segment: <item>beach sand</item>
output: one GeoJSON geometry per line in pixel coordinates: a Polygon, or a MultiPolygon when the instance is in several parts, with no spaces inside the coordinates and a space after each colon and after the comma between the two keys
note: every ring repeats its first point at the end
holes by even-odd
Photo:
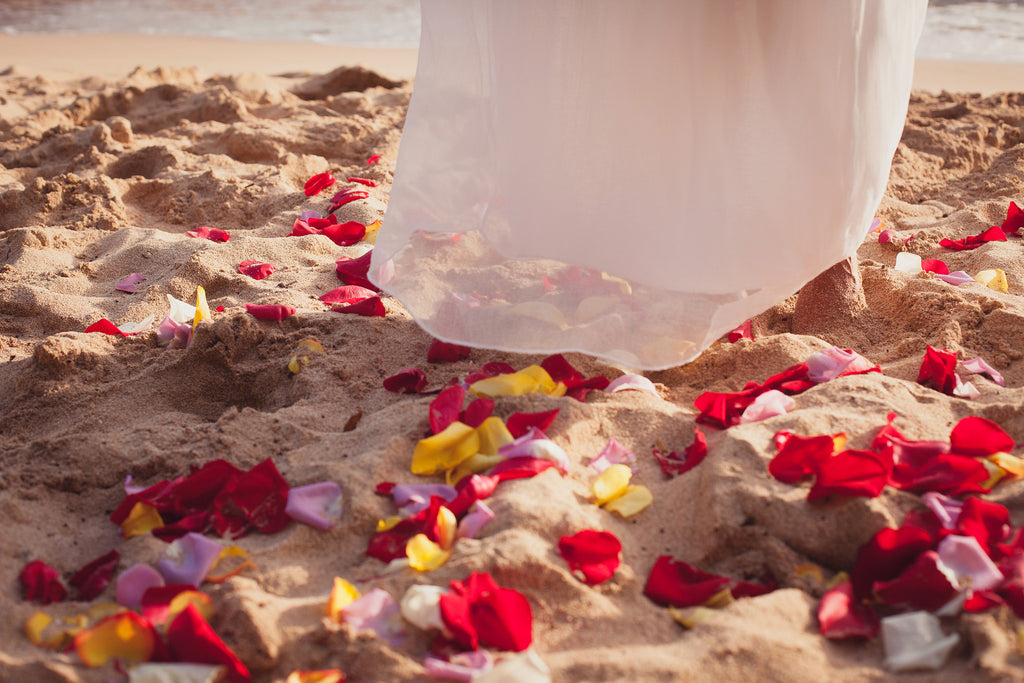
{"type": "MultiPolygon", "coordinates": [[[[367,244],[341,248],[322,236],[287,237],[302,210],[325,210],[329,193],[308,199],[302,183],[319,172],[376,179],[368,199],[344,206],[339,217],[369,223],[385,214],[416,53],[145,37],[3,36],[0,44],[0,316],[0,614],[0,680],[41,682],[118,680],[112,665],[88,670],[75,655],[35,648],[21,626],[37,608],[55,616],[82,613],[89,605],[67,602],[42,608],[25,601],[17,577],[26,561],[39,559],[68,574],[111,548],[121,552],[120,568],[156,561],[166,545],[149,535],[124,540],[108,517],[123,499],[125,477],[146,486],[220,457],[246,469],[270,457],[292,487],[332,479],[344,490],[344,516],[329,532],[294,523],[276,534],[250,533],[237,541],[256,566],[221,584],[205,584],[217,610],[210,623],[259,681],[282,681],[294,670],[340,668],[351,681],[427,681],[423,661],[435,636],[410,625],[402,645],[323,622],[334,576],[399,597],[414,583],[442,585],[482,570],[528,597],[532,610],[534,647],[558,681],[752,680],[861,681],[886,679],[881,641],[828,641],[820,635],[814,613],[826,584],[804,568],[818,564],[825,580],[851,567],[860,544],[922,504],[919,496],[887,488],[880,497],[807,502],[807,487],[780,483],[766,473],[776,431],[849,435],[851,447],[866,448],[891,411],[908,438],[945,440],[957,419],[974,414],[996,421],[1018,442],[1024,440],[1024,302],[1024,262],[1017,239],[957,253],[939,247],[939,239],[970,236],[1003,221],[1009,201],[1024,199],[1024,99],[1017,67],[929,64],[922,72],[879,216],[920,256],[945,260],[951,271],[1005,270],[1007,294],[973,283],[958,286],[893,270],[897,252],[867,235],[859,254],[867,309],[812,336],[792,333],[793,298],[756,317],[755,339],[716,345],[688,366],[648,374],[660,394],[592,392],[585,402],[540,395],[498,398],[496,415],[561,409],[548,434],[570,456],[571,470],[502,484],[488,502],[497,515],[477,539],[460,540],[447,564],[431,572],[394,571],[363,553],[378,521],[395,513],[391,499],[373,493],[378,482],[437,482],[409,473],[412,449],[428,429],[429,396],[394,394],[381,388],[384,377],[419,366],[434,390],[490,361],[524,367],[542,358],[476,350],[460,363],[427,363],[429,339],[394,300],[385,298],[385,318],[335,314],[317,298],[337,286],[335,259],[362,254],[367,244]],[[733,391],[785,369],[832,344],[855,350],[882,368],[882,373],[839,378],[795,396],[796,408],[786,415],[721,431],[706,427],[710,455],[694,471],[666,480],[651,452],[657,444],[680,451],[694,439],[694,399],[704,391],[733,391]],[[781,587],[765,596],[740,599],[690,631],[641,594],[655,558],[666,554],[731,578],[756,580],[768,570],[781,587]],[[612,437],[638,455],[634,480],[652,490],[653,505],[625,520],[587,502],[593,472],[586,465],[612,437]],[[220,312],[199,326],[188,350],[159,348],[152,332],[125,338],[83,331],[102,317],[119,324],[167,314],[167,294],[194,303],[197,285],[220,312]],[[985,360],[1005,375],[1005,388],[959,369],[981,392],[973,401],[946,396],[915,382],[926,344],[985,360]],[[610,581],[590,588],[574,577],[556,551],[559,537],[587,528],[610,530],[623,542],[622,564],[610,581]],[[294,376],[285,367],[299,342],[312,337],[326,349],[294,376]],[[298,312],[281,322],[260,321],[244,311],[244,303],[290,305],[298,312]],[[278,270],[259,282],[236,270],[246,260],[270,261],[278,270]],[[224,229],[231,239],[221,244],[184,234],[202,225],[224,229]],[[113,288],[133,271],[147,277],[133,295],[113,288]],[[348,71],[326,80],[317,76],[358,63],[380,72],[348,71]]],[[[1023,680],[1014,616],[1003,608],[943,620],[944,631],[962,640],[941,672],[905,675],[903,680],[1023,680]]],[[[1009,507],[1014,527],[1024,523],[1024,482],[1001,482],[987,498],[1009,507]]],[[[624,370],[570,354],[584,375],[620,376],[624,370]]],[[[113,584],[98,600],[113,600],[113,584]]]]}

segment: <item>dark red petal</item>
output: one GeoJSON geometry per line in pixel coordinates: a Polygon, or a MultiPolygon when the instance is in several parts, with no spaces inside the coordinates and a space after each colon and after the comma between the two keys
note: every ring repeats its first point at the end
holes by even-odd
{"type": "Polygon", "coordinates": [[[368,192],[351,188],[345,188],[334,195],[331,200],[330,212],[332,213],[342,206],[353,201],[367,198],[369,194],[368,192]]]}
{"type": "Polygon", "coordinates": [[[288,236],[304,236],[312,234],[320,234],[318,230],[311,229],[308,223],[297,218],[293,225],[292,231],[288,236]]]}
{"type": "Polygon", "coordinates": [[[1015,447],[1015,442],[999,425],[983,417],[969,416],[960,420],[954,427],[950,435],[951,452],[964,456],[983,457],[999,452],[1011,452],[1015,447]]]}
{"type": "Polygon", "coordinates": [[[947,395],[952,395],[956,385],[955,371],[957,359],[955,354],[945,350],[936,349],[927,344],[925,355],[919,371],[918,383],[928,386],[947,395]]]}
{"type": "Polygon", "coordinates": [[[610,532],[587,529],[570,536],[563,536],[560,540],[558,546],[559,553],[569,566],[571,571],[583,573],[585,583],[592,585],[600,584],[612,576],[620,563],[619,556],[622,550],[621,542],[610,532]]]}
{"type": "Polygon", "coordinates": [[[517,438],[529,432],[531,428],[535,427],[541,431],[546,432],[560,411],[560,409],[552,409],[554,410],[534,413],[514,413],[507,418],[506,426],[513,437],[517,438]]]}
{"type": "Polygon", "coordinates": [[[26,600],[46,605],[64,600],[67,596],[67,590],[61,582],[59,572],[52,567],[40,561],[36,560],[30,562],[25,565],[19,575],[19,579],[24,589],[26,600]]]}
{"type": "Polygon", "coordinates": [[[847,581],[836,586],[824,594],[819,604],[817,615],[821,634],[830,639],[857,638],[873,638],[878,635],[880,628],[879,619],[871,608],[858,602],[854,596],[851,583],[847,581]]]}
{"type": "Polygon", "coordinates": [[[457,492],[456,497],[444,505],[458,517],[462,516],[476,501],[488,498],[494,491],[501,481],[499,477],[474,474],[459,481],[456,486],[457,492]]]}
{"type": "Polygon", "coordinates": [[[874,583],[888,581],[900,575],[923,552],[933,548],[937,541],[926,530],[906,525],[897,529],[885,528],[876,533],[874,537],[859,549],[856,561],[850,573],[854,594],[859,599],[865,599],[871,596],[871,589],[874,583]]]}
{"type": "Polygon", "coordinates": [[[110,581],[117,566],[120,556],[117,550],[112,550],[90,562],[79,570],[69,579],[69,583],[78,589],[77,599],[81,601],[90,601],[101,594],[110,581]]]}
{"type": "Polygon", "coordinates": [[[476,649],[482,644],[508,651],[523,651],[532,643],[532,615],[529,603],[523,595],[514,590],[498,586],[489,574],[474,572],[463,582],[455,581],[451,583],[452,592],[441,596],[440,607],[442,619],[455,640],[467,648],[476,649]]]}
{"type": "Polygon", "coordinates": [[[945,605],[957,595],[958,589],[939,568],[939,557],[937,552],[929,550],[921,553],[912,565],[891,581],[877,582],[873,584],[874,593],[885,603],[891,606],[903,609],[933,611],[945,605]]]}
{"type": "Polygon", "coordinates": [[[584,376],[577,370],[560,354],[555,354],[548,357],[542,361],[541,367],[544,368],[555,382],[563,382],[568,386],[572,383],[580,382],[584,380],[584,376]]]}
{"type": "Polygon", "coordinates": [[[152,530],[152,535],[162,541],[169,543],[191,532],[203,533],[211,528],[213,513],[209,509],[183,517],[175,522],[152,530]]]}
{"type": "Polygon", "coordinates": [[[456,362],[469,356],[471,349],[468,347],[444,342],[434,338],[429,348],[427,354],[427,358],[428,362],[436,363],[441,362],[456,362]]]}
{"type": "Polygon", "coordinates": [[[255,261],[242,261],[238,267],[238,272],[248,276],[256,280],[261,280],[266,278],[277,269],[272,264],[255,261]]]}
{"type": "Polygon", "coordinates": [[[832,495],[839,495],[855,497],[878,497],[888,481],[892,468],[892,458],[869,450],[845,450],[831,457],[819,461],[816,480],[808,495],[808,500],[816,500],[832,495]]]}
{"type": "Polygon", "coordinates": [[[426,376],[423,371],[417,368],[408,368],[397,373],[383,380],[383,386],[386,390],[397,393],[421,393],[425,388],[427,384],[426,376]]]}
{"type": "MultiPolygon", "coordinates": [[[[787,433],[786,438],[779,452],[770,462],[768,466],[769,473],[778,480],[787,483],[797,483],[806,477],[817,474],[819,463],[831,457],[835,447],[835,441],[831,435],[803,436],[787,433]]],[[[776,434],[776,440],[778,444],[780,434],[776,434]]]]}
{"type": "Polygon", "coordinates": [[[428,411],[429,423],[434,434],[440,433],[459,418],[467,391],[462,386],[454,386],[445,389],[431,402],[428,411]]]}
{"type": "Polygon", "coordinates": [[[237,476],[230,492],[222,491],[214,505],[215,516],[230,508],[236,508],[242,512],[249,525],[264,533],[273,533],[281,530],[288,525],[290,518],[285,512],[290,488],[279,472],[271,459],[267,458],[248,471],[237,476]]]}
{"type": "Polygon", "coordinates": [[[351,176],[347,178],[347,182],[357,183],[369,187],[377,187],[378,185],[377,181],[370,179],[363,178],[359,177],[353,177],[351,176]]]}
{"type": "Polygon", "coordinates": [[[279,322],[287,318],[296,313],[296,309],[290,306],[278,304],[274,305],[258,305],[247,303],[244,306],[246,311],[250,314],[259,319],[277,321],[279,322]]]}
{"type": "Polygon", "coordinates": [[[386,309],[380,297],[375,296],[352,304],[344,305],[334,305],[331,310],[338,313],[359,315],[365,317],[386,317],[386,309]]]}
{"type": "Polygon", "coordinates": [[[110,335],[125,337],[131,336],[118,329],[112,322],[105,318],[103,318],[84,329],[86,333],[98,332],[110,335]]]}
{"type": "Polygon", "coordinates": [[[644,595],[657,603],[683,607],[701,605],[723,589],[729,584],[730,579],[704,572],[684,562],[675,560],[666,554],[658,557],[649,575],[644,588],[644,595]]]}
{"type": "Polygon", "coordinates": [[[735,343],[742,339],[753,339],[752,328],[753,325],[751,320],[747,320],[739,326],[728,333],[728,341],[731,343],[735,343]]]}
{"type": "Polygon", "coordinates": [[[175,661],[182,662],[221,665],[227,669],[227,679],[233,683],[246,683],[252,679],[246,668],[230,648],[218,637],[193,604],[190,604],[172,620],[167,630],[167,644],[175,661]]]}
{"type": "Polygon", "coordinates": [[[392,530],[389,530],[375,533],[369,540],[366,555],[385,562],[406,557],[406,545],[411,536],[392,530]]]}
{"type": "Polygon", "coordinates": [[[1024,213],[1015,202],[1011,201],[1008,207],[1006,220],[1002,223],[1001,228],[1006,235],[1012,234],[1016,236],[1021,236],[1019,230],[1024,227],[1024,213]]]}
{"type": "Polygon", "coordinates": [[[336,182],[330,171],[317,174],[307,180],[304,186],[304,192],[306,196],[313,196],[332,185],[336,182]]]}
{"type": "Polygon", "coordinates": [[[347,285],[333,289],[319,297],[319,300],[327,304],[348,304],[357,302],[377,295],[377,291],[357,285],[347,285]]]}
{"type": "Polygon", "coordinates": [[[996,560],[1000,559],[1001,552],[997,546],[1009,539],[1012,532],[1012,527],[1008,509],[1000,504],[988,501],[973,496],[965,499],[961,512],[957,520],[956,529],[958,533],[976,538],[980,545],[996,560]]]}
{"type": "Polygon", "coordinates": [[[486,398],[477,398],[469,404],[460,416],[460,421],[464,424],[475,429],[481,425],[492,414],[495,403],[494,399],[486,398]]]}
{"type": "Polygon", "coordinates": [[[368,272],[372,256],[372,251],[368,251],[364,255],[357,258],[350,258],[342,257],[336,261],[336,272],[338,279],[347,284],[361,286],[379,292],[380,290],[368,280],[368,272]]]}
{"type": "Polygon", "coordinates": [[[663,473],[669,478],[683,474],[691,470],[701,463],[707,457],[708,453],[705,434],[697,426],[695,430],[694,442],[685,449],[682,457],[674,451],[664,455],[660,450],[654,448],[653,453],[658,460],[663,473]]]}

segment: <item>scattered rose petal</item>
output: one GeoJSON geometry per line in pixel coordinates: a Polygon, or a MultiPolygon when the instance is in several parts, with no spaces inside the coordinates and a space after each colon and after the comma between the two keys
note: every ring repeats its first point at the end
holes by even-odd
{"type": "Polygon", "coordinates": [[[471,351],[469,347],[448,343],[434,338],[429,348],[427,354],[427,360],[432,363],[447,362],[456,362],[468,357],[471,351]]]}
{"type": "MultiPolygon", "coordinates": [[[[459,421],[478,429],[488,420],[492,417],[495,401],[487,398],[476,398],[460,414],[459,421]]],[[[513,438],[500,418],[494,418],[485,429],[481,431],[481,438],[483,442],[485,432],[489,433],[495,447],[511,442],[513,438]]],[[[482,447],[481,452],[490,454],[498,452],[495,450],[487,450],[482,447]]]]}
{"type": "Polygon", "coordinates": [[[178,323],[187,323],[192,321],[196,314],[196,307],[178,299],[168,294],[167,297],[170,307],[168,315],[171,319],[178,323]]]}
{"type": "Polygon", "coordinates": [[[883,645],[885,652],[885,666],[892,671],[897,672],[917,670],[937,670],[944,665],[951,651],[959,642],[959,636],[955,633],[948,636],[943,636],[938,618],[926,612],[918,611],[905,614],[894,615],[882,619],[881,626],[883,645]]]}
{"type": "Polygon", "coordinates": [[[652,450],[665,476],[671,478],[686,473],[701,463],[708,455],[706,437],[699,427],[695,426],[694,443],[684,449],[682,457],[674,451],[665,454],[657,449],[652,450]]]}
{"type": "Polygon", "coordinates": [[[552,678],[550,669],[532,648],[519,653],[502,657],[491,670],[476,675],[473,679],[473,683],[551,683],[552,678]]]}
{"type": "Polygon", "coordinates": [[[104,334],[125,337],[130,336],[121,330],[109,320],[105,318],[101,318],[100,320],[87,327],[84,332],[88,333],[99,332],[104,334]]]}
{"type": "Polygon", "coordinates": [[[118,329],[122,332],[128,335],[133,335],[138,334],[147,330],[150,328],[155,317],[151,315],[140,321],[124,323],[118,326],[118,329]]]}
{"type": "Polygon", "coordinates": [[[349,582],[339,577],[335,577],[332,589],[328,599],[326,610],[329,618],[336,622],[341,623],[341,612],[360,597],[360,593],[358,589],[349,582]]]}
{"type": "Polygon", "coordinates": [[[647,579],[643,592],[645,596],[659,604],[680,607],[688,607],[702,604],[728,586],[730,579],[704,572],[684,562],[674,559],[666,554],[658,557],[647,579]]]}
{"type": "Polygon", "coordinates": [[[989,377],[995,383],[1000,386],[1005,386],[1004,378],[1001,374],[982,359],[980,357],[969,360],[963,362],[964,367],[970,372],[974,374],[983,374],[989,377]]]}
{"type": "Polygon", "coordinates": [[[353,183],[357,183],[369,187],[377,187],[378,185],[377,181],[370,179],[363,178],[351,176],[347,178],[347,182],[353,183]]]}
{"type": "Polygon", "coordinates": [[[440,608],[443,621],[455,641],[466,648],[477,649],[482,645],[510,651],[522,651],[529,647],[532,641],[532,615],[529,603],[523,595],[514,590],[501,587],[486,573],[473,572],[465,581],[454,581],[450,584],[451,592],[440,596],[440,608]]]}
{"type": "Polygon", "coordinates": [[[645,509],[653,502],[653,496],[649,490],[645,486],[639,485],[630,485],[623,494],[608,502],[601,506],[607,511],[616,513],[625,518],[631,517],[645,509]]]}
{"type": "Polygon", "coordinates": [[[978,273],[974,276],[974,280],[998,292],[1004,293],[1008,292],[1008,282],[1004,271],[1000,269],[986,269],[978,273]]]}
{"type": "Polygon", "coordinates": [[[298,487],[290,488],[285,512],[291,518],[319,529],[324,530],[332,528],[342,516],[342,491],[339,485],[331,481],[326,481],[298,487]]]}
{"type": "Polygon", "coordinates": [[[793,399],[777,390],[770,390],[758,396],[743,412],[740,417],[739,424],[746,424],[763,421],[767,419],[785,414],[797,405],[793,399]]]}
{"type": "Polygon", "coordinates": [[[260,305],[247,303],[244,305],[246,311],[258,319],[269,320],[280,322],[296,313],[296,309],[290,306],[280,304],[268,305],[260,305]]]}
{"type": "Polygon", "coordinates": [[[597,585],[611,578],[620,563],[621,543],[611,532],[587,529],[570,536],[563,536],[558,543],[558,551],[573,572],[581,572],[585,584],[597,585]]]}
{"type": "Polygon", "coordinates": [[[925,355],[919,372],[918,383],[925,385],[948,395],[952,395],[956,385],[955,369],[957,362],[956,354],[927,345],[925,355]]]}
{"type": "Polygon", "coordinates": [[[199,612],[195,605],[189,604],[170,624],[167,630],[167,642],[172,655],[178,661],[224,666],[227,671],[227,680],[233,683],[246,683],[252,679],[249,672],[239,659],[215,633],[199,612]]]}
{"type": "Polygon", "coordinates": [[[632,473],[628,466],[620,464],[613,464],[604,469],[592,485],[592,494],[595,504],[601,506],[625,494],[628,488],[632,473]]]}
{"type": "Polygon", "coordinates": [[[152,625],[134,612],[126,611],[103,618],[94,626],[79,633],[74,639],[74,648],[83,663],[90,667],[102,666],[112,659],[124,662],[144,662],[150,659],[157,646],[158,637],[152,625]]]}
{"type": "Polygon", "coordinates": [[[383,380],[383,386],[386,390],[397,393],[422,393],[427,385],[426,377],[424,372],[417,368],[408,368],[397,373],[383,380]]]}
{"type": "Polygon", "coordinates": [[[882,244],[896,243],[896,234],[894,230],[890,229],[883,229],[878,234],[878,242],[882,244]]]}
{"type": "Polygon", "coordinates": [[[956,528],[956,525],[963,506],[963,502],[934,491],[928,491],[922,495],[922,500],[935,515],[938,519],[944,529],[951,530],[956,528]]]}
{"type": "Polygon", "coordinates": [[[736,392],[704,392],[693,403],[700,413],[696,419],[700,423],[725,428],[738,424],[742,412],[761,394],[773,389],[777,389],[788,395],[795,395],[812,387],[815,383],[808,379],[808,367],[805,362],[790,367],[766,380],[762,385],[752,381],[743,390],[736,392]]]}
{"type": "Polygon", "coordinates": [[[115,591],[117,604],[133,609],[141,607],[143,596],[147,590],[155,586],[164,586],[165,582],[161,574],[148,564],[136,564],[122,572],[117,578],[115,591]]]}
{"type": "Polygon", "coordinates": [[[817,461],[817,469],[815,482],[808,494],[808,500],[817,500],[831,495],[877,497],[888,482],[893,468],[892,457],[869,450],[857,450],[849,449],[817,461]]]}
{"type": "Polygon", "coordinates": [[[974,278],[964,271],[955,271],[947,275],[936,274],[935,277],[951,285],[958,286],[967,283],[971,283],[975,282],[974,278]]]}
{"type": "Polygon", "coordinates": [[[351,258],[343,257],[336,260],[336,272],[338,279],[347,284],[360,286],[376,291],[380,290],[368,280],[368,271],[373,251],[369,251],[357,258],[351,258]]]}
{"type": "Polygon", "coordinates": [[[187,235],[193,238],[199,238],[206,239],[217,242],[226,242],[230,239],[230,235],[226,231],[206,226],[203,226],[186,232],[187,235]]]}
{"type": "Polygon", "coordinates": [[[905,525],[897,529],[883,528],[858,550],[857,558],[850,574],[854,595],[859,600],[870,597],[873,583],[891,581],[900,575],[924,552],[933,547],[935,539],[925,530],[917,527],[905,525]]]}
{"type": "Polygon", "coordinates": [[[291,373],[298,374],[304,366],[308,365],[311,360],[313,354],[323,354],[325,351],[322,345],[314,339],[305,339],[297,345],[290,358],[287,367],[291,373]]]}
{"type": "Polygon", "coordinates": [[[238,272],[256,280],[260,280],[264,279],[273,273],[277,269],[273,264],[250,260],[241,262],[238,267],[238,272]]]}
{"type": "Polygon", "coordinates": [[[414,450],[411,468],[412,473],[424,475],[434,474],[439,471],[451,469],[478,452],[480,440],[476,430],[459,422],[453,422],[441,432],[425,439],[420,440],[414,450]]]}
{"type": "Polygon", "coordinates": [[[319,193],[323,190],[335,184],[336,180],[332,175],[330,171],[313,175],[308,179],[304,185],[304,192],[306,196],[313,196],[319,193]]]}
{"type": "Polygon", "coordinates": [[[827,639],[859,638],[871,639],[877,635],[880,627],[878,617],[870,607],[854,599],[852,586],[848,580],[827,591],[820,601],[817,614],[820,631],[827,639]]]}
{"type": "Polygon", "coordinates": [[[451,552],[421,533],[412,537],[406,544],[406,554],[411,568],[418,571],[431,571],[443,565],[451,557],[451,552]]]}
{"type": "Polygon", "coordinates": [[[653,382],[647,378],[636,374],[625,374],[611,381],[605,389],[605,391],[611,393],[630,390],[643,391],[648,393],[657,398],[661,398],[653,382]]]}
{"type": "MultiPolygon", "coordinates": [[[[452,655],[448,661],[432,656],[427,656],[424,661],[424,666],[431,677],[468,683],[475,680],[479,681],[481,676],[494,668],[495,659],[487,650],[475,650],[452,655]]],[[[500,679],[507,681],[519,681],[519,679],[500,679]]]]}
{"type": "Polygon", "coordinates": [[[823,383],[844,375],[857,374],[879,370],[878,366],[873,364],[862,356],[851,350],[844,350],[833,346],[828,349],[816,353],[807,359],[806,364],[808,368],[807,376],[810,381],[817,383],[823,383]]]}
{"type": "Polygon", "coordinates": [[[115,290],[131,293],[136,293],[136,289],[135,285],[140,282],[145,281],[147,278],[138,273],[132,273],[115,285],[115,290]]]}
{"type": "Polygon", "coordinates": [[[443,390],[429,405],[428,414],[431,430],[435,435],[443,431],[454,422],[458,421],[465,398],[466,392],[462,386],[452,386],[443,390]]]}
{"type": "Polygon", "coordinates": [[[897,254],[894,268],[897,271],[912,274],[916,274],[922,272],[922,260],[919,255],[908,252],[901,252],[897,254]]]}
{"type": "Polygon", "coordinates": [[[529,432],[531,428],[535,428],[542,432],[546,432],[560,411],[560,409],[552,409],[554,410],[534,413],[515,413],[510,415],[506,422],[506,426],[513,437],[518,438],[529,432]]]}
{"type": "Polygon", "coordinates": [[[611,464],[620,464],[631,466],[636,462],[636,456],[630,450],[623,446],[613,438],[611,438],[601,452],[588,463],[589,467],[599,473],[604,472],[611,464]]]}
{"type": "Polygon", "coordinates": [[[206,298],[205,289],[201,286],[196,286],[196,298],[195,315],[193,319],[193,330],[202,321],[212,317],[206,298]]]}
{"type": "Polygon", "coordinates": [[[190,532],[169,544],[164,553],[158,561],[157,568],[169,584],[187,584],[198,587],[219,558],[222,548],[220,544],[198,533],[190,532]]]}
{"type": "Polygon", "coordinates": [[[45,605],[64,600],[67,596],[67,590],[61,582],[59,571],[40,561],[36,560],[30,562],[25,565],[19,575],[19,579],[25,591],[25,599],[34,602],[45,605]]]}
{"type": "Polygon", "coordinates": [[[1006,235],[999,226],[994,226],[980,234],[956,240],[943,239],[939,242],[941,246],[957,251],[969,250],[977,248],[990,241],[1006,241],[1006,235]]]}
{"type": "Polygon", "coordinates": [[[375,296],[351,304],[343,305],[335,305],[330,309],[334,312],[345,314],[353,314],[365,317],[386,317],[386,309],[380,297],[375,296]]]}
{"type": "Polygon", "coordinates": [[[378,164],[381,158],[381,155],[377,154],[369,157],[366,163],[368,166],[378,164]]]}
{"type": "Polygon", "coordinates": [[[554,382],[565,385],[565,395],[583,403],[590,391],[606,389],[610,383],[608,379],[602,375],[586,378],[577,370],[560,354],[555,354],[542,361],[541,366],[554,382]]]}
{"type": "Polygon", "coordinates": [[[888,581],[876,581],[873,585],[873,590],[880,600],[892,606],[905,609],[919,609],[932,611],[940,608],[955,597],[959,589],[956,578],[948,568],[943,565],[936,551],[929,550],[920,554],[914,562],[896,578],[888,581]]]}
{"type": "Polygon", "coordinates": [[[937,551],[942,564],[953,572],[965,585],[973,590],[986,590],[996,588],[1004,579],[1003,574],[974,537],[955,534],[945,537],[938,545],[937,551]]]}
{"type": "Polygon", "coordinates": [[[1007,210],[1007,216],[1001,226],[1001,228],[1006,235],[1022,236],[1019,231],[1024,225],[1024,213],[1015,202],[1011,201],[1007,210]]]}
{"type": "Polygon", "coordinates": [[[753,339],[753,324],[751,320],[747,320],[735,329],[729,332],[727,338],[730,343],[735,343],[742,339],[753,339]]]}
{"type": "Polygon", "coordinates": [[[372,630],[380,637],[393,645],[399,644],[404,637],[404,629],[401,622],[400,611],[398,606],[387,592],[378,588],[374,588],[344,608],[341,613],[342,621],[356,631],[372,630]]]}
{"type": "Polygon", "coordinates": [[[430,585],[412,585],[407,590],[400,602],[400,610],[402,617],[422,630],[443,629],[443,622],[440,611],[440,597],[448,591],[438,586],[430,585]]]}
{"type": "Polygon", "coordinates": [[[117,550],[112,550],[92,561],[80,569],[69,579],[69,583],[78,589],[76,599],[82,601],[90,601],[97,597],[104,590],[111,579],[121,556],[117,550]]]}
{"type": "Polygon", "coordinates": [[[457,528],[456,538],[476,538],[485,525],[495,518],[495,514],[492,509],[483,502],[478,500],[472,506],[469,511],[460,521],[457,528]]]}
{"type": "Polygon", "coordinates": [[[1011,452],[1015,447],[1015,442],[999,425],[985,418],[977,416],[969,416],[960,420],[953,428],[950,434],[950,447],[953,452],[962,455],[976,457],[982,457],[999,452],[1011,452]]]}
{"type": "Polygon", "coordinates": [[[948,275],[949,273],[948,266],[943,261],[936,259],[922,259],[921,264],[922,270],[939,275],[948,275]]]}
{"type": "Polygon", "coordinates": [[[329,304],[346,304],[355,303],[371,297],[377,296],[377,292],[373,290],[357,285],[347,285],[332,290],[319,297],[320,301],[329,304]]]}
{"type": "Polygon", "coordinates": [[[330,211],[332,213],[342,206],[354,201],[369,198],[369,193],[365,191],[349,188],[345,188],[334,195],[331,199],[331,204],[330,211]]]}

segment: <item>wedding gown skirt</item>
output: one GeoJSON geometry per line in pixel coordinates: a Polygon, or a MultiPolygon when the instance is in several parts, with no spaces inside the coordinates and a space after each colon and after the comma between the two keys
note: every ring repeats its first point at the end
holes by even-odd
{"type": "Polygon", "coordinates": [[[727,331],[792,294],[809,280],[857,250],[879,205],[906,114],[916,45],[924,16],[926,0],[635,0],[423,0],[419,63],[387,212],[372,257],[371,278],[400,301],[428,333],[452,343],[525,352],[581,351],[638,368],[659,369],[688,362],[727,331]]]}

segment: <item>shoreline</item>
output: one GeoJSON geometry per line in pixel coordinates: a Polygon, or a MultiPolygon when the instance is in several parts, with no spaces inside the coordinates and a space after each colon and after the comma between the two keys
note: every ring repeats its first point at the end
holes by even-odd
{"type": "MultiPolygon", "coordinates": [[[[412,79],[415,74],[418,50],[414,48],[377,48],[324,45],[306,42],[279,42],[241,41],[228,38],[111,33],[107,34],[43,34],[7,35],[0,37],[0,70],[13,67],[28,74],[67,79],[95,76],[115,79],[124,77],[136,67],[154,68],[160,66],[176,68],[195,67],[204,75],[246,72],[273,75],[289,72],[323,73],[341,65],[361,65],[396,79],[412,79]]],[[[983,95],[1024,89],[1024,63],[1005,63],[917,60],[913,89],[936,93],[943,91],[979,93],[983,95]]]]}

